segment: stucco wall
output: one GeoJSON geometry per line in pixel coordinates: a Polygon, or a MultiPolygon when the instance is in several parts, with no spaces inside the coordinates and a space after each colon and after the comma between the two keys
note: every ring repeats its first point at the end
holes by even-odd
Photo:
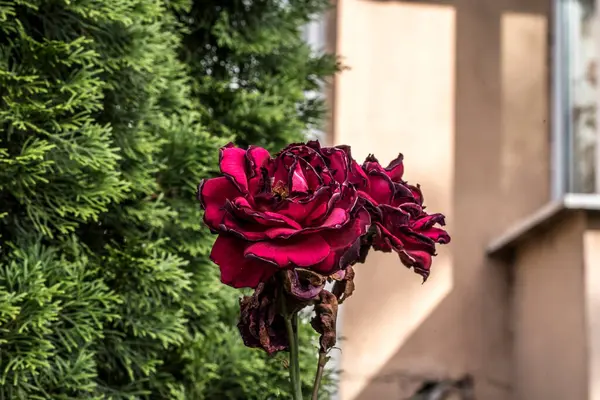
{"type": "Polygon", "coordinates": [[[477,399],[513,399],[507,268],[487,260],[483,251],[488,242],[512,223],[543,205],[549,198],[548,66],[547,19],[549,2],[517,0],[395,1],[339,0],[337,14],[337,51],[350,69],[341,73],[335,81],[334,142],[351,144],[358,159],[372,152],[386,163],[400,151],[405,154],[407,180],[422,185],[429,211],[446,213],[453,243],[440,251],[430,281],[422,286],[419,277],[403,268],[393,255],[371,255],[366,265],[357,268],[357,290],[342,310],[342,399],[399,399],[410,391],[420,376],[457,376],[468,372],[475,376],[477,399]]]}
{"type": "Polygon", "coordinates": [[[514,399],[519,400],[582,400],[587,399],[587,347],[586,338],[584,268],[584,249],[583,240],[586,220],[583,211],[562,217],[550,230],[534,237],[518,249],[514,264],[514,296],[513,300],[514,314],[514,380],[516,389],[514,399]]]}

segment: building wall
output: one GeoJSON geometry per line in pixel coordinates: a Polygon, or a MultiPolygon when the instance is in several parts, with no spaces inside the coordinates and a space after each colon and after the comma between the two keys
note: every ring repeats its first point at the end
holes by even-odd
{"type": "MultiPolygon", "coordinates": [[[[587,400],[587,357],[584,273],[584,232],[586,228],[586,215],[582,212],[577,212],[560,218],[549,230],[538,235],[521,246],[517,251],[514,264],[515,269],[513,287],[514,366],[513,379],[516,388],[514,400],[542,399],[547,400],[587,400]]],[[[599,260],[598,254],[592,254],[592,258],[599,260]]]]}
{"type": "Polygon", "coordinates": [[[372,254],[366,265],[357,268],[357,290],[342,310],[341,399],[398,399],[410,392],[422,377],[459,376],[467,372],[475,377],[477,399],[511,399],[515,389],[512,380],[507,267],[488,260],[484,253],[485,245],[508,226],[546,203],[549,197],[548,62],[548,0],[469,0],[409,1],[339,0],[337,11],[337,51],[348,68],[337,77],[334,88],[334,142],[350,144],[357,159],[374,152],[383,163],[393,159],[400,150],[406,157],[406,180],[422,185],[429,211],[446,213],[453,243],[440,250],[431,279],[423,286],[418,276],[404,269],[394,255],[372,254]]]}

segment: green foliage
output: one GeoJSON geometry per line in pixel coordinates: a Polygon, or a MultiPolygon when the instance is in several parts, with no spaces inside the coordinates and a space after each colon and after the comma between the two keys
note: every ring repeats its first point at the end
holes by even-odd
{"type": "MultiPolygon", "coordinates": [[[[238,292],[220,284],[217,269],[207,258],[214,238],[201,224],[201,212],[194,196],[199,179],[216,174],[219,147],[228,141],[259,144],[274,149],[301,137],[306,129],[318,123],[324,105],[304,97],[336,69],[332,56],[312,54],[300,38],[299,27],[328,4],[327,0],[284,1],[96,0],[0,0],[0,400],[93,399],[264,399],[289,398],[284,354],[270,359],[260,351],[244,348],[236,328],[238,292]]],[[[304,383],[307,394],[316,362],[315,337],[306,323],[302,326],[304,383]]]]}

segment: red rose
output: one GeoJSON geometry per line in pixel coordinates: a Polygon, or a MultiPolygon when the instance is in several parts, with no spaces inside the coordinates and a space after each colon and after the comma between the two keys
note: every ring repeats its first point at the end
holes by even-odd
{"type": "Polygon", "coordinates": [[[255,288],[261,282],[266,282],[278,269],[304,268],[327,274],[346,267],[350,263],[349,254],[355,254],[361,238],[369,228],[370,218],[351,182],[357,179],[348,147],[321,148],[317,141],[304,144],[289,145],[273,159],[264,148],[250,146],[246,151],[230,144],[221,149],[220,165],[222,176],[202,181],[198,189],[198,197],[205,211],[204,221],[218,236],[211,253],[211,259],[220,266],[222,282],[236,288],[247,287],[255,288]]]}
{"type": "Polygon", "coordinates": [[[435,248],[436,243],[445,244],[450,242],[450,237],[447,232],[435,225],[445,225],[444,216],[440,214],[429,214],[424,211],[423,196],[419,186],[411,186],[402,180],[404,170],[402,154],[400,155],[385,168],[380,165],[376,158],[371,155],[367,159],[362,167],[367,177],[367,183],[362,185],[358,184],[360,195],[366,199],[370,205],[373,228],[372,244],[374,249],[385,252],[396,251],[405,265],[411,267],[425,279],[428,277],[433,257],[436,253],[435,248]]]}

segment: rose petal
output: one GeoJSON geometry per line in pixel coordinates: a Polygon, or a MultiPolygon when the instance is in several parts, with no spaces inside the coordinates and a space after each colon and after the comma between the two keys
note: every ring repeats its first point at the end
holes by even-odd
{"type": "Polygon", "coordinates": [[[268,151],[260,147],[250,146],[246,154],[247,161],[249,168],[248,190],[251,195],[256,195],[270,190],[270,179],[268,175],[268,169],[270,158],[268,151]]]}
{"type": "Polygon", "coordinates": [[[320,351],[326,353],[336,344],[336,322],[338,310],[338,304],[336,296],[325,290],[320,292],[319,301],[315,306],[315,317],[311,320],[311,324],[315,331],[321,334],[320,341],[320,351]]]}
{"type": "Polygon", "coordinates": [[[205,223],[211,228],[217,230],[222,221],[225,213],[223,208],[227,200],[233,199],[241,195],[239,189],[233,184],[229,178],[225,177],[218,177],[202,181],[199,186],[198,195],[202,207],[205,209],[204,218],[205,223]]]}
{"type": "Polygon", "coordinates": [[[324,274],[328,274],[339,269],[339,263],[340,255],[333,251],[331,251],[327,257],[322,261],[318,263],[311,266],[311,269],[317,272],[324,274]]]}
{"type": "Polygon", "coordinates": [[[347,181],[348,177],[348,161],[346,153],[343,149],[332,147],[334,148],[322,148],[321,150],[324,155],[328,158],[328,166],[335,180],[339,183],[343,183],[347,181]]]}
{"type": "Polygon", "coordinates": [[[278,311],[278,288],[272,279],[266,283],[259,284],[252,296],[244,296],[240,301],[240,319],[238,325],[239,331],[245,345],[252,348],[261,348],[271,355],[279,351],[285,350],[289,347],[289,343],[286,332],[284,318],[278,311]]]}
{"type": "Polygon", "coordinates": [[[246,151],[240,148],[233,147],[231,143],[221,149],[220,154],[220,169],[223,174],[232,178],[234,182],[243,193],[248,193],[248,178],[246,172],[246,151]]]}
{"type": "Polygon", "coordinates": [[[339,228],[349,220],[349,216],[348,212],[344,209],[340,208],[334,208],[323,222],[321,227],[326,228],[339,228]]]}
{"type": "Polygon", "coordinates": [[[250,145],[245,155],[249,163],[251,177],[253,177],[260,174],[261,168],[265,165],[266,161],[270,158],[270,154],[266,149],[256,146],[250,145]]]}
{"type": "Polygon", "coordinates": [[[283,200],[280,207],[277,211],[281,214],[286,216],[300,223],[304,226],[311,226],[307,220],[305,223],[306,217],[310,215],[312,219],[322,217],[327,209],[328,201],[332,194],[331,187],[321,186],[310,198],[302,199],[296,199],[290,198],[283,200]]]}
{"type": "Polygon", "coordinates": [[[369,182],[369,195],[379,204],[389,204],[391,200],[394,193],[394,188],[393,183],[389,177],[383,172],[372,171],[368,174],[369,182]]]}
{"type": "Polygon", "coordinates": [[[220,235],[213,246],[210,256],[211,260],[220,267],[221,275],[221,281],[226,284],[235,288],[253,288],[257,287],[259,283],[267,281],[277,270],[270,264],[261,262],[255,259],[249,259],[244,257],[244,249],[246,242],[240,239],[228,236],[220,235]]]}
{"type": "Polygon", "coordinates": [[[403,251],[399,253],[400,260],[408,267],[411,268],[417,273],[423,277],[423,282],[425,282],[430,274],[430,270],[432,262],[432,256],[430,253],[423,251],[403,251]]]}
{"type": "Polygon", "coordinates": [[[289,180],[291,183],[291,193],[303,193],[307,192],[308,188],[308,184],[301,165],[299,162],[296,162],[294,166],[292,167],[291,172],[291,176],[289,180]]]}
{"type": "Polygon", "coordinates": [[[349,265],[344,271],[345,273],[343,278],[335,282],[333,287],[332,292],[336,297],[338,301],[338,304],[342,304],[346,299],[352,295],[355,289],[354,279],[355,275],[354,269],[349,265]]]}
{"type": "Polygon", "coordinates": [[[323,261],[330,253],[330,248],[326,241],[321,237],[316,235],[298,237],[294,239],[276,241],[252,243],[243,253],[247,257],[253,257],[273,264],[279,267],[287,267],[293,265],[301,267],[309,267],[317,264],[323,261]]]}
{"type": "Polygon", "coordinates": [[[403,155],[399,154],[397,158],[390,162],[390,164],[385,168],[386,172],[393,182],[401,182],[404,171],[403,159],[403,155]]]}
{"type": "Polygon", "coordinates": [[[316,298],[324,287],[326,282],[326,277],[318,274],[313,271],[304,269],[296,268],[297,269],[285,271],[283,284],[286,291],[292,298],[296,302],[300,302],[299,306],[301,307],[307,304],[301,304],[316,298]]]}

